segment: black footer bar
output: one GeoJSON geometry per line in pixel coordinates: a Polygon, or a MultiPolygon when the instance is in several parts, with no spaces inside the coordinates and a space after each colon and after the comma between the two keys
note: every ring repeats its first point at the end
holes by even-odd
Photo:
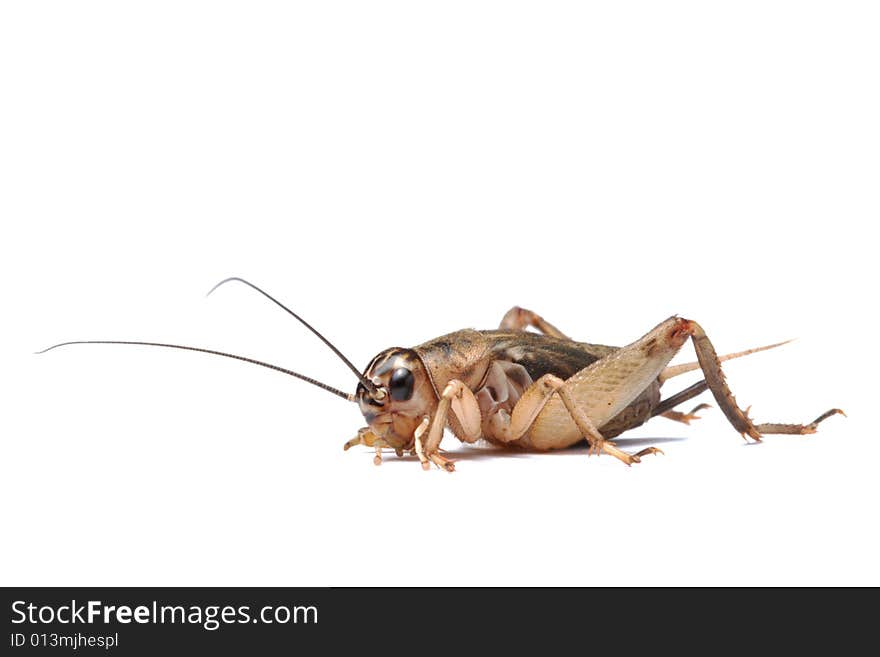
{"type": "Polygon", "coordinates": [[[7,588],[2,590],[6,633],[0,640],[5,655],[78,653],[124,655],[221,651],[245,654],[266,651],[330,651],[360,647],[364,651],[415,648],[429,644],[467,653],[482,646],[496,652],[506,647],[539,650],[541,654],[594,649],[598,645],[677,651],[690,647],[712,654],[719,646],[764,651],[775,647],[788,653],[801,641],[814,652],[828,639],[836,654],[872,629],[874,605],[860,603],[874,592],[830,589],[694,589],[379,588],[7,588]]]}

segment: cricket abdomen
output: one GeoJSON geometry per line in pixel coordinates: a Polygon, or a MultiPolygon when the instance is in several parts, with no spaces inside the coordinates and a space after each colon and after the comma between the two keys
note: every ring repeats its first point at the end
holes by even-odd
{"type": "Polygon", "coordinates": [[[652,417],[653,411],[660,401],[660,380],[656,380],[647,387],[637,398],[599,429],[603,436],[608,439],[613,438],[626,431],[642,425],[652,417]]]}
{"type": "MultiPolygon", "coordinates": [[[[578,375],[595,362],[617,351],[616,347],[575,342],[532,333],[497,331],[482,331],[491,344],[493,360],[480,387],[474,391],[483,417],[483,438],[493,443],[529,449],[559,449],[581,442],[584,438],[557,395],[549,399],[533,426],[521,437],[511,442],[503,442],[492,434],[492,416],[500,412],[510,415],[525,390],[546,373],[575,383],[578,375]]],[[[655,378],[624,407],[598,428],[607,437],[613,437],[648,420],[660,397],[659,393],[660,383],[655,378]]],[[[581,391],[584,404],[589,407],[592,391],[586,389],[581,391]]],[[[604,407],[608,408],[606,396],[598,389],[595,396],[602,399],[604,407]]]]}
{"type": "MultiPolygon", "coordinates": [[[[659,400],[659,375],[687,338],[688,321],[677,317],[671,317],[657,326],[637,341],[619,349],[575,374],[565,382],[569,394],[576,399],[580,409],[605,438],[616,435],[645,421],[659,400]]],[[[538,414],[531,428],[530,442],[536,449],[557,449],[579,442],[581,433],[559,396],[555,394],[538,414]]]]}
{"type": "MultiPolygon", "coordinates": [[[[568,448],[586,440],[557,396],[549,401],[546,414],[542,413],[541,422],[537,422],[520,442],[520,446],[542,451],[568,448]]],[[[603,425],[597,427],[604,438],[610,439],[643,424],[651,418],[653,410],[660,401],[660,383],[656,379],[632,402],[603,425]]]]}

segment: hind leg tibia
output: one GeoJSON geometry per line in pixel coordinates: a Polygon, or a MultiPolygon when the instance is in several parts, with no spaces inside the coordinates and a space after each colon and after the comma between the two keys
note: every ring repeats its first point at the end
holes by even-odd
{"type": "Polygon", "coordinates": [[[691,336],[700,366],[704,374],[707,385],[727,418],[736,430],[745,437],[749,437],[760,442],[762,434],[798,434],[813,433],[820,422],[837,413],[843,413],[838,409],[831,409],[809,424],[793,424],[767,423],[755,425],[748,416],[747,411],[740,409],[726,382],[716,351],[702,327],[696,322],[687,320],[687,331],[691,336]]]}

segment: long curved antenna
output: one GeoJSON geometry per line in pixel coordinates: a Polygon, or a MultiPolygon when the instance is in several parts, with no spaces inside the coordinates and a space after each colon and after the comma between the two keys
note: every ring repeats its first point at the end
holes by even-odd
{"type": "Polygon", "coordinates": [[[62,346],[81,344],[113,344],[150,346],[170,348],[200,352],[234,359],[257,365],[293,376],[325,390],[351,402],[356,401],[354,396],[339,390],[312,378],[282,367],[247,357],[208,349],[172,344],[136,341],[87,340],[89,341],[72,341],[57,344],[34,353],[42,354],[62,346]]]}
{"type": "Polygon", "coordinates": [[[264,290],[246,280],[239,277],[229,277],[219,282],[208,292],[206,296],[210,295],[221,286],[232,281],[236,281],[245,284],[260,293],[296,319],[312,332],[332,350],[349,368],[356,376],[360,382],[371,394],[377,392],[377,386],[363,375],[333,344],[301,317],[264,290]]]}

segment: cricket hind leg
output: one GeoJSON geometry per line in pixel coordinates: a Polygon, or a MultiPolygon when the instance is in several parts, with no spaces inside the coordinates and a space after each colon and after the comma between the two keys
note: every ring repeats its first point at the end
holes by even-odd
{"type": "Polygon", "coordinates": [[[517,330],[521,331],[530,326],[549,336],[564,339],[571,339],[557,328],[545,320],[535,312],[514,305],[504,316],[499,326],[500,329],[513,330],[517,330]]]}
{"type": "Polygon", "coordinates": [[[701,416],[695,414],[699,412],[699,411],[711,408],[711,405],[706,403],[701,403],[696,406],[687,412],[672,410],[659,414],[662,417],[688,425],[690,425],[691,421],[701,419],[701,416]]]}
{"type": "Polygon", "coordinates": [[[842,410],[834,408],[824,413],[809,424],[796,424],[766,423],[755,425],[748,416],[748,408],[744,411],[738,407],[736,400],[728,386],[715,349],[702,327],[695,321],[687,320],[687,331],[690,335],[695,349],[700,367],[704,374],[706,383],[722,411],[736,430],[744,437],[748,436],[759,442],[762,434],[809,434],[815,432],[818,424],[832,415],[844,414],[842,410]]]}
{"type": "Polygon", "coordinates": [[[701,419],[695,414],[699,411],[708,408],[712,406],[703,402],[686,413],[674,410],[674,407],[697,396],[708,389],[708,385],[705,380],[701,380],[685,389],[661,401],[652,411],[651,416],[653,417],[659,415],[668,419],[684,423],[689,425],[692,420],[701,419]]]}

